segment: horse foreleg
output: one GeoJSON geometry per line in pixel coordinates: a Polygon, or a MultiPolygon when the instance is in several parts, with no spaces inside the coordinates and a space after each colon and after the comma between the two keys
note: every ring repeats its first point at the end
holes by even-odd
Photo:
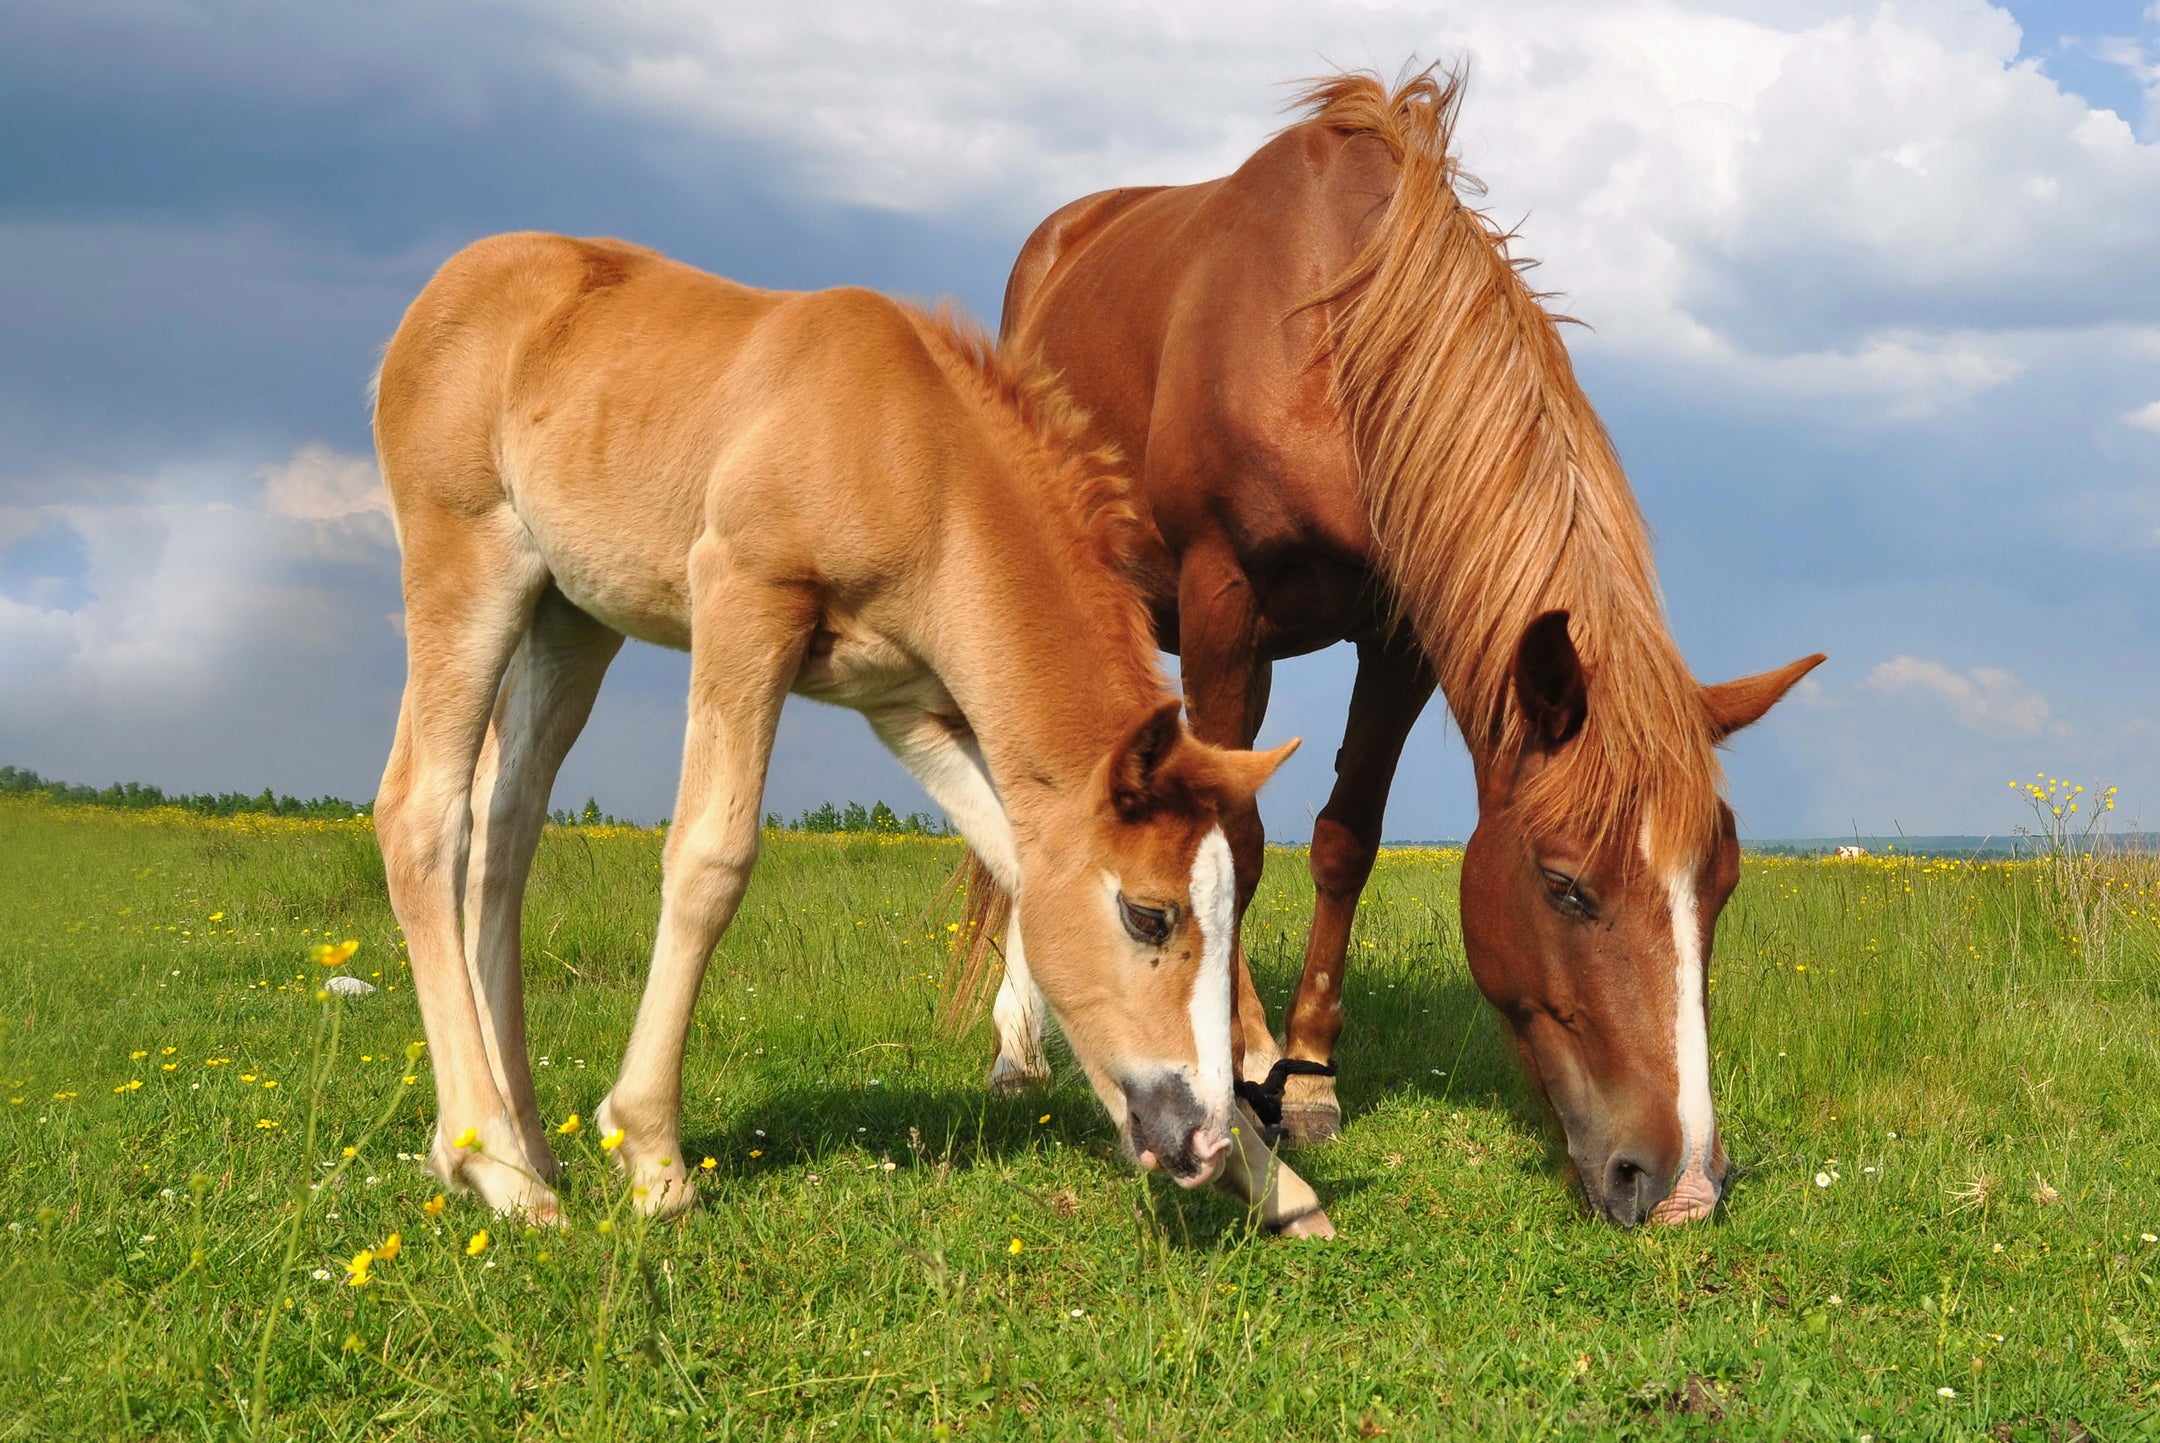
{"type": "MultiPolygon", "coordinates": [[[[1379,846],[1388,794],[1405,739],[1434,689],[1434,680],[1421,652],[1405,640],[1386,645],[1362,644],[1334,788],[1316,823],[1309,864],[1315,887],[1315,910],[1300,980],[1285,1021],[1285,1056],[1315,1063],[1330,1064],[1343,1023],[1341,992],[1352,922],[1379,846]]],[[[1300,1075],[1289,1078],[1284,1089],[1283,1126],[1287,1136],[1303,1140],[1323,1140],[1340,1131],[1341,1113],[1333,1076],[1300,1075]]]]}
{"type": "Polygon", "coordinates": [[[618,1133],[613,1154],[631,1182],[635,1203],[648,1216],[671,1216],[688,1208],[694,1196],[679,1137],[684,1053],[692,1014],[712,951],[735,913],[759,850],[762,791],[778,720],[816,622],[817,599],[791,587],[766,585],[737,577],[727,569],[723,547],[707,538],[691,549],[692,665],[684,759],[678,802],[663,857],[662,905],[651,968],[617,1082],[595,1114],[605,1134],[618,1133]]]}
{"type": "MultiPolygon", "coordinates": [[[[1250,748],[1265,715],[1272,669],[1258,651],[1259,613],[1251,583],[1228,546],[1196,544],[1187,549],[1180,570],[1178,646],[1190,728],[1199,739],[1221,747],[1250,748]]],[[[1262,1081],[1280,1055],[1268,1026],[1266,1012],[1253,984],[1242,942],[1242,920],[1257,888],[1264,862],[1264,826],[1254,801],[1222,814],[1221,824],[1232,854],[1239,933],[1232,955],[1233,1066],[1242,1080],[1262,1081]]]]}
{"type": "Polygon", "coordinates": [[[516,1124],[527,1169],[544,1181],[553,1181],[558,1168],[537,1108],[527,1050],[522,993],[521,914],[530,868],[543,828],[549,794],[563,759],[587,720],[603,677],[623,638],[575,608],[552,588],[541,596],[528,630],[507,666],[475,775],[472,798],[473,828],[464,905],[464,942],[470,981],[493,1076],[516,1124]]]}
{"type": "Polygon", "coordinates": [[[1254,1208],[1262,1224],[1272,1231],[1294,1237],[1327,1239],[1337,1235],[1311,1186],[1271,1152],[1263,1138],[1263,1129],[1248,1105],[1241,1101],[1237,1109],[1230,1154],[1216,1187],[1254,1208]]]}

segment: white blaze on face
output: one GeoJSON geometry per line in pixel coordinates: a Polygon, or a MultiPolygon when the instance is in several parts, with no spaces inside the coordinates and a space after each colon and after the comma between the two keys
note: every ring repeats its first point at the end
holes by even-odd
{"type": "Polygon", "coordinates": [[[1707,1178],[1715,1130],[1704,997],[1705,965],[1696,890],[1692,876],[1680,871],[1668,880],[1669,905],[1675,950],[1676,984],[1675,1050],[1678,1078],[1678,1111],[1682,1137],[1681,1179],[1707,1178]]]}
{"type": "Polygon", "coordinates": [[[1201,963],[1194,978],[1189,1007],[1197,1058],[1195,1085],[1199,1101],[1215,1115],[1228,1109],[1232,1088],[1230,1022],[1231,1000],[1230,972],[1235,924],[1235,871],[1229,846],[1220,828],[1213,828],[1203,839],[1195,855],[1191,886],[1191,902],[1202,945],[1201,963]]]}

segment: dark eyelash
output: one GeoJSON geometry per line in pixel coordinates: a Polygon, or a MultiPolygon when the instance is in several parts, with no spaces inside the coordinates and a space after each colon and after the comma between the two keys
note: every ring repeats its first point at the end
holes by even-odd
{"type": "Polygon", "coordinates": [[[1147,946],[1162,946],[1167,940],[1173,927],[1175,907],[1156,908],[1140,905],[1121,896],[1118,898],[1121,920],[1130,936],[1147,946]]]}
{"type": "Polygon", "coordinates": [[[1588,920],[1596,915],[1595,908],[1589,898],[1580,892],[1578,878],[1547,868],[1540,868],[1542,875],[1547,885],[1548,898],[1557,908],[1588,920]]]}

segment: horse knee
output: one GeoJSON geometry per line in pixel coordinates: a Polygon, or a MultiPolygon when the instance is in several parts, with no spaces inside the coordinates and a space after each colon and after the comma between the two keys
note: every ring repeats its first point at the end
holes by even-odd
{"type": "Polygon", "coordinates": [[[1309,855],[1309,868],[1317,893],[1335,900],[1345,900],[1360,894],[1373,868],[1377,848],[1350,826],[1323,811],[1317,823],[1309,855]]]}
{"type": "Polygon", "coordinates": [[[665,860],[664,899],[673,905],[730,904],[746,884],[759,852],[759,840],[755,829],[745,834],[698,831],[672,835],[665,860]]]}

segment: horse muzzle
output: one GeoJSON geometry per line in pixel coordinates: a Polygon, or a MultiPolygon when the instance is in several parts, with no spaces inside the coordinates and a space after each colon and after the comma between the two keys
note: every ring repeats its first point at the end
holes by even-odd
{"type": "Polygon", "coordinates": [[[1144,1078],[1125,1080],[1127,1143],[1142,1171],[1164,1171],[1183,1188],[1196,1188],[1212,1182],[1221,1174],[1232,1150],[1226,1121],[1199,1102],[1182,1071],[1165,1070],[1144,1078]]]}

